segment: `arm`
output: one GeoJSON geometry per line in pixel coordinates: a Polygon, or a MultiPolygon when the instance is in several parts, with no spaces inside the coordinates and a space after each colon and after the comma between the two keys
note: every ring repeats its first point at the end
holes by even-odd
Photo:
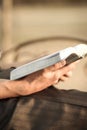
{"type": "Polygon", "coordinates": [[[64,61],[59,63],[58,63],[52,66],[37,72],[33,73],[22,79],[14,81],[7,80],[5,81],[1,81],[0,84],[0,99],[4,98],[13,97],[28,95],[42,90],[56,83],[61,79],[62,80],[66,80],[67,76],[69,76],[71,75],[71,72],[75,65],[75,63],[71,64],[67,66],[65,66],[66,62],[64,61]],[[64,76],[65,74],[66,76],[64,76]]]}

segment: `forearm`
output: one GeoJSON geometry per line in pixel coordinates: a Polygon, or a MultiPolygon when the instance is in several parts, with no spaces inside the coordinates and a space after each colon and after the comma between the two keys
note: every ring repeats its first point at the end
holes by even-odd
{"type": "Polygon", "coordinates": [[[41,91],[45,89],[51,85],[57,83],[60,79],[65,80],[64,75],[66,74],[73,69],[74,65],[75,64],[68,65],[70,66],[62,67],[64,66],[63,62],[62,64],[59,64],[59,63],[55,65],[47,68],[43,70],[33,73],[22,79],[14,81],[6,80],[8,81],[1,81],[0,84],[0,99],[12,97],[23,96],[28,95],[41,91]],[[63,78],[60,77],[64,76],[63,77],[63,78]]]}
{"type": "Polygon", "coordinates": [[[1,81],[0,84],[0,99],[8,98],[22,96],[29,95],[42,90],[46,88],[46,86],[47,86],[45,82],[43,82],[41,83],[36,80],[33,81],[35,82],[30,83],[25,80],[26,81],[22,80],[17,80],[19,81],[1,81]]]}
{"type": "Polygon", "coordinates": [[[20,88],[20,82],[18,81],[14,82],[16,81],[0,81],[0,99],[12,97],[16,97],[22,94],[21,93],[20,91],[19,93],[19,87],[20,89],[22,92],[21,88],[23,87],[20,88]]]}
{"type": "Polygon", "coordinates": [[[43,87],[42,86],[40,82],[39,83],[39,88],[38,86],[37,88],[38,85],[37,83],[36,84],[37,81],[37,79],[35,79],[35,80],[31,82],[27,82],[27,80],[25,80],[21,79],[23,80],[9,81],[11,80],[0,81],[0,99],[8,98],[22,96],[29,95],[38,91],[42,90],[43,87]],[[37,85],[36,87],[36,85],[37,84],[37,85]]]}

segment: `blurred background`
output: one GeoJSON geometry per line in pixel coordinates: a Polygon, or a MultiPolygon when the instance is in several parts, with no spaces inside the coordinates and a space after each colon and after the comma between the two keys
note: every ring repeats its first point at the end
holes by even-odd
{"type": "MultiPolygon", "coordinates": [[[[28,62],[32,60],[59,50],[65,48],[69,46],[73,46],[82,43],[87,43],[87,0],[0,0],[0,45],[2,56],[0,66],[1,64],[1,68],[7,68],[11,66],[20,65],[28,62]]],[[[75,69],[74,76],[69,80],[65,83],[60,83],[59,88],[68,89],[77,89],[83,91],[87,91],[87,58],[83,59],[78,65],[77,69],[75,69]]]]}

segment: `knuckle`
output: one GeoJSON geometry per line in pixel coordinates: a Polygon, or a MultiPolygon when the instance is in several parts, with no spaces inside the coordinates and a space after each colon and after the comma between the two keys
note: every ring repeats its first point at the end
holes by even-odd
{"type": "Polygon", "coordinates": [[[59,73],[55,72],[54,74],[54,78],[55,82],[58,81],[59,77],[59,73]]]}
{"type": "Polygon", "coordinates": [[[66,63],[66,61],[61,61],[60,63],[60,67],[63,67],[66,63]]]}

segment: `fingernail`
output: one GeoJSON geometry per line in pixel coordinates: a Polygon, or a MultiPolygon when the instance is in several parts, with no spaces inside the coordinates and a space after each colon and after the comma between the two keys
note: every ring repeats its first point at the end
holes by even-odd
{"type": "Polygon", "coordinates": [[[66,65],[66,61],[64,59],[62,62],[61,60],[61,65],[62,67],[66,65]]]}

